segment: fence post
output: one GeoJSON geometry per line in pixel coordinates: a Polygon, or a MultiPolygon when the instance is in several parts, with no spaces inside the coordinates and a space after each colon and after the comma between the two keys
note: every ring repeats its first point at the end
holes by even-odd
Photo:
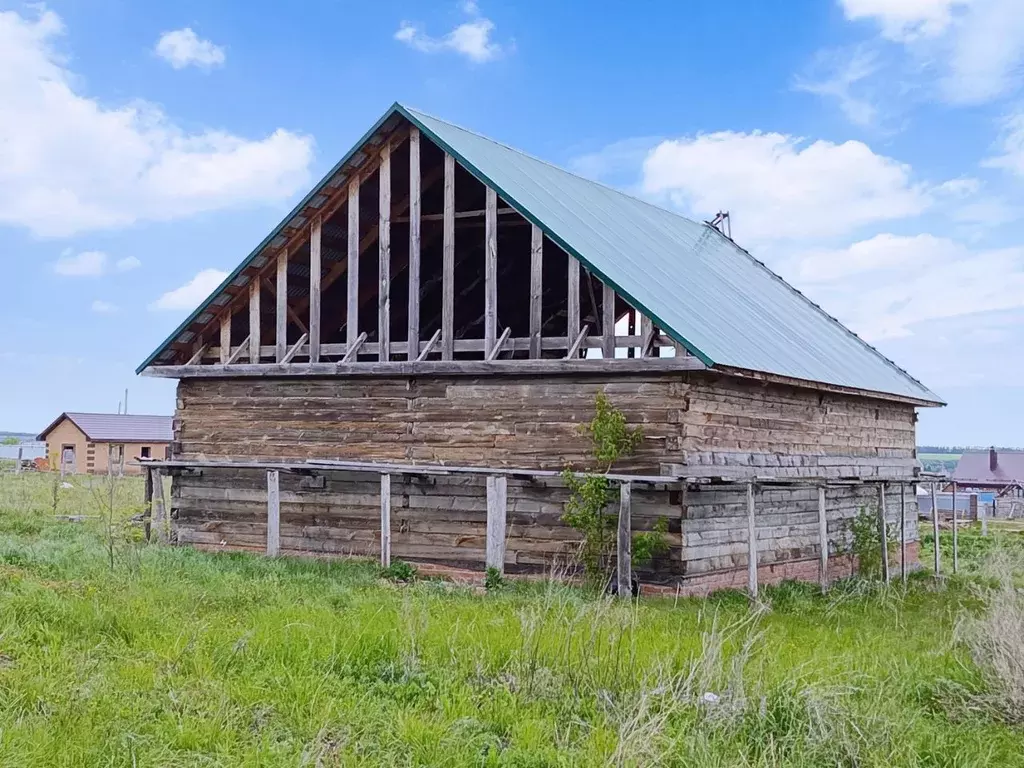
{"type": "Polygon", "coordinates": [[[631,485],[628,481],[620,484],[620,505],[618,521],[617,550],[617,591],[620,598],[631,598],[632,594],[631,539],[631,485]]]}
{"type": "Polygon", "coordinates": [[[758,565],[755,514],[754,484],[748,482],[747,486],[748,560],[748,592],[752,600],[758,597],[758,565]]]}
{"type": "Polygon", "coordinates": [[[267,529],[266,552],[267,556],[274,557],[280,553],[280,505],[279,482],[279,470],[267,470],[267,529]]]}
{"type": "Polygon", "coordinates": [[[507,497],[507,476],[487,476],[486,481],[487,507],[486,540],[486,568],[495,568],[504,575],[506,537],[507,497]]]}
{"type": "Polygon", "coordinates": [[[823,593],[827,590],[828,582],[828,578],[827,574],[829,551],[826,508],[826,490],[825,486],[818,487],[818,515],[819,537],[820,552],[819,575],[820,586],[823,593]]]}
{"type": "Polygon", "coordinates": [[[900,485],[900,535],[901,557],[901,577],[903,582],[906,583],[908,577],[907,560],[906,514],[906,484],[901,482],[900,485]]]}
{"type": "Polygon", "coordinates": [[[157,542],[162,543],[168,543],[168,534],[166,522],[166,510],[164,496],[164,487],[161,469],[154,469],[153,486],[153,525],[155,529],[157,542]]]}
{"type": "Polygon", "coordinates": [[[380,485],[381,549],[380,558],[381,566],[386,568],[390,566],[391,562],[391,474],[381,474],[380,485]]]}
{"type": "Polygon", "coordinates": [[[958,526],[957,501],[957,487],[954,481],[951,488],[952,494],[952,528],[953,537],[952,541],[953,545],[953,572],[955,575],[958,571],[959,562],[958,553],[958,526]]]}
{"type": "Polygon", "coordinates": [[[879,483],[879,507],[878,511],[883,581],[888,585],[891,579],[890,572],[890,566],[888,558],[887,523],[886,522],[887,513],[886,504],[886,482],[879,483]]]}
{"type": "Polygon", "coordinates": [[[939,576],[941,568],[939,517],[939,513],[936,492],[936,484],[932,482],[930,488],[933,524],[934,550],[934,570],[935,576],[939,576]]]}
{"type": "Polygon", "coordinates": [[[143,514],[144,522],[144,533],[146,541],[150,541],[151,537],[152,509],[154,486],[153,476],[154,470],[148,467],[145,470],[144,495],[144,510],[143,514]]]}
{"type": "Polygon", "coordinates": [[[17,456],[15,468],[15,474],[20,474],[22,471],[23,451],[23,447],[19,446],[17,456]]]}
{"type": "Polygon", "coordinates": [[[988,518],[985,509],[985,505],[981,503],[980,499],[977,499],[977,495],[975,495],[976,500],[978,515],[981,525],[981,535],[985,538],[988,534],[988,518]]]}

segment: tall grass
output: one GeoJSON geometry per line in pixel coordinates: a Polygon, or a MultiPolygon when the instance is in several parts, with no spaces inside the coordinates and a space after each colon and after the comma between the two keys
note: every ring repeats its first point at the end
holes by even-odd
{"type": "MultiPolygon", "coordinates": [[[[940,700],[951,679],[981,690],[972,653],[953,638],[959,616],[981,605],[968,587],[936,588],[924,579],[903,588],[840,586],[826,597],[801,584],[767,588],[763,605],[753,609],[742,595],[726,593],[706,600],[611,601],[556,582],[506,585],[489,593],[434,580],[402,585],[381,579],[372,563],[278,559],[139,545],[137,567],[119,559],[111,569],[93,493],[74,480],[63,501],[86,516],[78,523],[54,516],[46,502],[45,478],[28,478],[43,488],[14,487],[22,478],[0,478],[0,766],[416,765],[421,766],[890,766],[1020,765],[1024,735],[987,710],[966,707],[952,716],[940,700]]],[[[121,516],[132,515],[143,492],[138,482],[117,502],[121,516]]]]}

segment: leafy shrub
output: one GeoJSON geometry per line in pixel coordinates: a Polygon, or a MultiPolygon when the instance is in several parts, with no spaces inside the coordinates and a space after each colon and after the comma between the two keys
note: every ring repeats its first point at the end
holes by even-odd
{"type": "Polygon", "coordinates": [[[391,581],[400,582],[410,582],[415,580],[418,574],[416,568],[409,563],[401,560],[393,560],[389,566],[381,569],[381,577],[391,581]]]}
{"type": "Polygon", "coordinates": [[[499,569],[493,566],[488,566],[486,570],[484,585],[487,591],[494,591],[502,588],[505,584],[505,580],[499,569]]]}
{"type": "Polygon", "coordinates": [[[634,565],[639,566],[647,565],[657,557],[664,555],[669,552],[669,545],[666,535],[668,528],[668,518],[660,517],[656,522],[652,530],[635,534],[632,539],[632,561],[634,565]]]}
{"type": "MultiPolygon", "coordinates": [[[[865,578],[880,578],[882,574],[881,539],[877,509],[862,505],[856,517],[848,521],[847,525],[852,537],[851,552],[857,559],[858,574],[865,578]]],[[[891,566],[894,561],[898,546],[895,525],[886,524],[887,550],[891,566]]]]}

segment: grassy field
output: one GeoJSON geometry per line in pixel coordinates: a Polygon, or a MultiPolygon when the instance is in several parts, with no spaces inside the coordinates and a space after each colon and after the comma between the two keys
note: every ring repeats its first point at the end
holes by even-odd
{"type": "MultiPolygon", "coordinates": [[[[554,584],[509,585],[491,592],[434,581],[392,584],[371,563],[275,560],[143,545],[124,518],[138,511],[141,483],[126,480],[115,489],[113,522],[105,479],[57,489],[57,518],[53,515],[54,485],[45,476],[0,476],[0,766],[648,766],[1024,766],[1024,734],[1004,709],[986,704],[991,678],[954,637],[965,617],[984,615],[985,595],[969,575],[938,586],[926,577],[889,589],[854,580],[821,597],[810,587],[787,585],[765,591],[764,605],[752,607],[742,595],[726,594],[707,600],[649,600],[623,605],[554,584]]],[[[965,570],[974,569],[996,540],[964,535],[965,570]]]]}

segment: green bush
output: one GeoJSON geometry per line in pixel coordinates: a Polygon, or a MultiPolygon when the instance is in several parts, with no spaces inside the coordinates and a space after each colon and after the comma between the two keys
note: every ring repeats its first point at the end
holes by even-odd
{"type": "Polygon", "coordinates": [[[417,578],[418,574],[416,568],[409,563],[401,560],[393,560],[389,566],[381,569],[381,577],[391,581],[400,582],[412,582],[417,578]]]}

